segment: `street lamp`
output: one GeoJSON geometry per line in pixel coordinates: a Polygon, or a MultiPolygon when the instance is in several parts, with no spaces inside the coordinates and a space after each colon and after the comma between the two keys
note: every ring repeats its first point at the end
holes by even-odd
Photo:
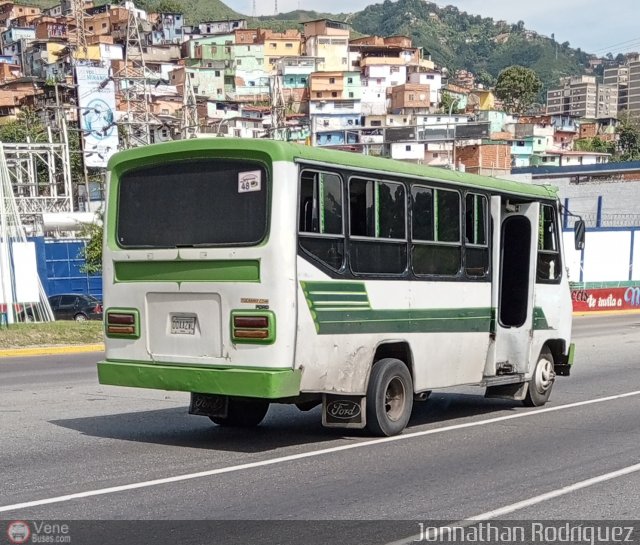
{"type": "MultiPolygon", "coordinates": [[[[456,147],[455,128],[454,124],[454,134],[452,140],[452,160],[450,163],[449,168],[456,170],[456,147]]],[[[452,114],[453,107],[461,100],[461,96],[453,99],[450,105],[448,114],[447,123],[447,136],[449,136],[449,127],[452,114]]]]}

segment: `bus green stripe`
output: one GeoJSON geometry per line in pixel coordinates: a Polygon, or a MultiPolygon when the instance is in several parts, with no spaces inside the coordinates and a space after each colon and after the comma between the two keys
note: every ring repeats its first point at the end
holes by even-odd
{"type": "Polygon", "coordinates": [[[320,281],[302,281],[301,285],[306,294],[313,295],[324,293],[340,293],[367,294],[366,288],[363,282],[320,281]]]}
{"type": "MultiPolygon", "coordinates": [[[[459,333],[483,332],[496,333],[496,309],[488,307],[451,308],[429,309],[374,309],[370,308],[365,283],[338,282],[301,282],[312,317],[319,335],[336,334],[384,333],[436,333],[440,332],[459,333]]],[[[542,308],[536,307],[533,313],[533,329],[538,330],[551,329],[542,308]]]]}
{"type": "Polygon", "coordinates": [[[230,282],[260,282],[260,260],[189,261],[177,260],[170,261],[114,262],[114,272],[115,282],[230,282]]]}

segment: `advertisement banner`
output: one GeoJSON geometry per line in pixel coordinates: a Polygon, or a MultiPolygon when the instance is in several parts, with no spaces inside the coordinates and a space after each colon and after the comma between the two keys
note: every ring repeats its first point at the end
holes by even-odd
{"type": "Polygon", "coordinates": [[[589,289],[572,289],[572,299],[574,312],[591,312],[621,310],[636,310],[640,311],[640,286],[632,287],[620,287],[589,289]]]}
{"type": "Polygon", "coordinates": [[[113,80],[109,79],[109,70],[103,67],[79,66],[76,69],[80,114],[80,125],[84,141],[84,155],[87,167],[106,167],[109,159],[118,149],[118,129],[116,123],[116,113],[115,86],[113,80]]]}

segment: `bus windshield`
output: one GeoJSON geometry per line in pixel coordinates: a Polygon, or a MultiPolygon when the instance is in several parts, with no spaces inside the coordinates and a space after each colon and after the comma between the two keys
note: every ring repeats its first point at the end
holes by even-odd
{"type": "Polygon", "coordinates": [[[266,170],[260,163],[236,160],[198,159],[160,164],[128,171],[121,175],[118,194],[117,241],[120,246],[126,248],[162,248],[240,245],[244,246],[257,245],[265,238],[267,231],[268,186],[266,170]]]}

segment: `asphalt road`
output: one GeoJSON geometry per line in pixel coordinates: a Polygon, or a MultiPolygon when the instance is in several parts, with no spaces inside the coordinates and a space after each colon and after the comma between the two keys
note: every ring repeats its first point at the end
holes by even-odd
{"type": "Polygon", "coordinates": [[[148,522],[116,525],[75,524],[76,544],[91,534],[103,544],[125,532],[129,541],[163,543],[390,543],[419,533],[418,521],[455,521],[476,517],[529,521],[540,519],[640,519],[640,315],[577,318],[573,324],[577,353],[573,376],[557,380],[550,402],[544,409],[527,409],[514,402],[484,399],[480,389],[435,392],[427,403],[417,404],[409,427],[403,436],[381,441],[362,434],[321,428],[319,408],[305,414],[289,406],[273,406],[262,426],[251,432],[218,428],[205,418],[187,415],[188,394],[99,386],[94,364],[102,354],[89,354],[0,360],[0,519],[144,520],[148,522]],[[199,523],[173,520],[238,521],[199,523]]]}

